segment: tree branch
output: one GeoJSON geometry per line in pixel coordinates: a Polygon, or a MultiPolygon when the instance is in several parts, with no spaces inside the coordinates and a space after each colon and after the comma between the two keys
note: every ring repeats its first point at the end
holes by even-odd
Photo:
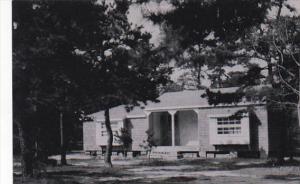
{"type": "Polygon", "coordinates": [[[298,104],[297,103],[289,102],[284,102],[271,99],[268,99],[268,100],[276,103],[290,105],[297,106],[298,104]]]}
{"type": "Polygon", "coordinates": [[[275,65],[277,66],[281,69],[282,69],[290,75],[290,76],[295,77],[295,74],[294,74],[286,69],[285,67],[279,64],[275,65]]]}
{"type": "Polygon", "coordinates": [[[278,69],[278,73],[281,81],[289,88],[295,93],[298,95],[300,94],[300,91],[299,91],[292,86],[286,81],[284,80],[281,74],[279,67],[277,65],[278,69]]]}

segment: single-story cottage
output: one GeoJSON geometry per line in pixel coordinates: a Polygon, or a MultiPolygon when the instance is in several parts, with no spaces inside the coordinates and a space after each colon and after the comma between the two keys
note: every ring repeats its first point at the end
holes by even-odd
{"type": "MultiPolygon", "coordinates": [[[[278,124],[272,122],[281,114],[272,112],[267,108],[266,103],[249,101],[245,100],[236,104],[219,104],[214,106],[209,104],[207,98],[200,97],[206,90],[184,90],[186,91],[164,93],[159,98],[159,103],[150,102],[142,108],[136,106],[132,111],[127,112],[123,105],[112,108],[110,111],[111,124],[114,134],[125,126],[130,132],[133,141],[131,147],[131,151],[136,154],[145,151],[143,145],[147,137],[146,131],[151,130],[154,139],[157,145],[153,150],[153,154],[174,156],[180,153],[196,153],[202,156],[213,153],[214,154],[230,152],[234,152],[240,155],[250,154],[265,157],[278,149],[278,145],[280,129],[278,124]],[[232,116],[237,112],[243,110],[248,109],[251,105],[251,110],[241,116],[232,116]]],[[[107,136],[104,121],[104,112],[100,111],[89,116],[94,120],[83,123],[83,142],[85,151],[99,151],[104,150],[107,143],[107,136]]],[[[238,88],[223,88],[214,90],[225,93],[234,92],[238,88]]],[[[121,146],[114,140],[113,145],[115,149],[121,146]]]]}

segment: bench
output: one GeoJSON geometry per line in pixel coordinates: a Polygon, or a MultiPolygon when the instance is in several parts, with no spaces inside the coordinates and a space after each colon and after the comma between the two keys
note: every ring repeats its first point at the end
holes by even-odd
{"type": "Polygon", "coordinates": [[[227,151],[206,151],[206,159],[208,154],[213,154],[214,156],[215,159],[216,157],[216,155],[219,154],[228,154],[231,152],[227,151]]]}
{"type": "Polygon", "coordinates": [[[182,155],[188,153],[193,153],[191,154],[195,153],[197,157],[201,157],[199,155],[199,151],[178,151],[178,153],[177,151],[178,155],[182,155]]]}

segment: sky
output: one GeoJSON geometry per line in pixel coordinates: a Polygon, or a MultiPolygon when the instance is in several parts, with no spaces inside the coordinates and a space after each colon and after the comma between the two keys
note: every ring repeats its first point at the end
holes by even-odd
{"type": "MultiPolygon", "coordinates": [[[[144,10],[145,6],[140,5],[136,4],[134,4],[129,7],[129,11],[128,16],[129,21],[133,23],[133,25],[141,26],[142,25],[144,27],[143,30],[148,32],[152,34],[151,43],[152,43],[156,46],[158,46],[161,40],[163,35],[160,29],[160,27],[159,25],[155,25],[149,20],[143,17],[143,15],[142,11],[144,10]]],[[[151,3],[151,4],[146,7],[148,7],[155,11],[156,8],[156,10],[161,7],[156,3],[151,3]]]]}

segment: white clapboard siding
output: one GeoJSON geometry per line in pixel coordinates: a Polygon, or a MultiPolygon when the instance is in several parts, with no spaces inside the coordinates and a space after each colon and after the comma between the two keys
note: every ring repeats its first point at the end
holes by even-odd
{"type": "Polygon", "coordinates": [[[97,132],[96,134],[97,127],[97,123],[95,122],[84,122],[83,125],[83,146],[85,151],[91,151],[99,149],[97,146],[97,132]]]}
{"type": "Polygon", "coordinates": [[[141,146],[142,143],[143,145],[143,141],[147,139],[147,135],[146,132],[148,129],[149,128],[148,123],[146,118],[140,118],[138,119],[132,119],[130,120],[132,125],[132,133],[131,131],[132,137],[132,141],[133,139],[132,146],[132,150],[135,151],[141,151],[144,149],[141,146]]]}

